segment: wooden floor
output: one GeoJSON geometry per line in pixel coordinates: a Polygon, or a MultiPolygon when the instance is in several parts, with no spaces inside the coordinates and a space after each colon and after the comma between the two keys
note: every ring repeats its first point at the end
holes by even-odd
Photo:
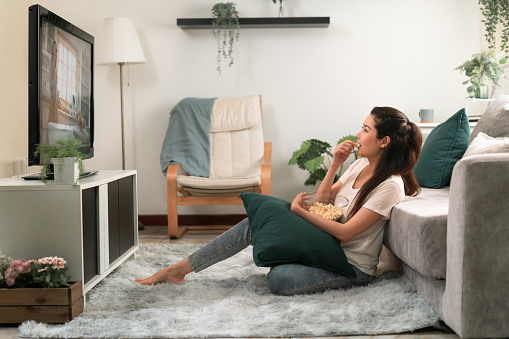
{"type": "Polygon", "coordinates": [[[181,239],[170,239],[168,236],[168,230],[167,226],[145,226],[144,229],[139,231],[139,243],[167,243],[171,244],[176,243],[193,243],[206,244],[229,228],[229,226],[211,226],[215,228],[213,229],[207,226],[199,226],[189,227],[189,229],[181,239]],[[216,228],[222,228],[220,229],[214,229],[216,228]]]}
{"type": "MultiPolygon", "coordinates": [[[[224,232],[227,227],[221,230],[211,230],[210,227],[199,227],[188,231],[183,238],[173,240],[169,239],[166,226],[145,226],[144,230],[139,230],[139,239],[140,243],[166,243],[170,244],[183,243],[192,243],[205,244],[224,232]]],[[[394,335],[366,336],[353,336],[349,337],[343,336],[333,338],[347,338],[366,339],[370,338],[387,339],[455,339],[460,338],[456,335],[448,332],[431,328],[409,333],[394,335]]],[[[19,333],[16,326],[8,326],[0,325],[0,339],[14,339],[19,338],[19,333]]]]}

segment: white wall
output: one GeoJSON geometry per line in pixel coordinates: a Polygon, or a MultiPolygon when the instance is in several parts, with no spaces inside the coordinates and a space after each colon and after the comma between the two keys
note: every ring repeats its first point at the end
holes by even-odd
{"type": "Polygon", "coordinates": [[[15,169],[15,161],[27,152],[28,142],[27,132],[28,128],[28,87],[27,83],[28,73],[28,42],[27,38],[28,32],[28,8],[33,1],[27,0],[12,1],[0,0],[0,56],[0,178],[14,175],[15,169]]]}
{"type": "MultiPolygon", "coordinates": [[[[307,173],[286,164],[293,153],[304,139],[317,138],[333,143],[346,134],[355,134],[373,106],[390,105],[400,109],[417,123],[419,108],[435,108],[435,121],[441,122],[465,105],[466,88],[461,84],[465,77],[453,69],[480,50],[481,30],[480,14],[476,0],[430,0],[426,1],[386,0],[339,1],[335,0],[286,0],[286,7],[288,16],[330,16],[332,22],[328,28],[261,29],[243,29],[234,48],[235,64],[230,68],[223,66],[222,76],[216,72],[216,43],[210,30],[182,30],[176,26],[176,17],[210,17],[210,9],[217,0],[86,0],[39,0],[40,4],[70,21],[99,39],[103,19],[112,16],[130,16],[137,26],[147,60],[146,64],[132,65],[125,69],[126,168],[138,170],[139,214],[166,214],[165,179],[161,173],[158,160],[162,140],[166,131],[170,111],[179,100],[187,96],[208,97],[229,97],[254,94],[263,95],[264,129],[266,140],[273,143],[272,177],[273,195],[291,200],[297,192],[313,189],[303,185],[307,173]]],[[[121,166],[119,70],[117,66],[95,66],[96,157],[86,161],[86,167],[92,169],[117,169],[121,166]]],[[[278,7],[270,0],[236,0],[237,7],[242,17],[277,16],[278,7]]],[[[181,209],[182,213],[242,213],[242,207],[209,207],[181,209]]],[[[10,99],[12,93],[21,98],[19,105],[25,109],[26,86],[17,84],[15,88],[2,88],[2,102],[10,99]]],[[[26,145],[25,120],[19,119],[7,140],[26,145]]],[[[24,13],[21,20],[0,24],[2,34],[13,29],[26,30],[26,18],[24,13]]],[[[1,156],[15,157],[19,154],[10,154],[2,138],[1,156]]],[[[26,59],[26,50],[18,49],[17,56],[26,59]]],[[[13,112],[1,109],[2,120],[13,112]]],[[[2,65],[6,53],[2,44],[2,65]]]]}

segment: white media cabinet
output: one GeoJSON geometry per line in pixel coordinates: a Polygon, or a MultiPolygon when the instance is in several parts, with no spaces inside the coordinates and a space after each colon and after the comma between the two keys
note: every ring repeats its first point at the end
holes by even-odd
{"type": "Polygon", "coordinates": [[[82,280],[84,294],[127,259],[132,256],[138,248],[137,173],[132,170],[103,170],[94,175],[80,180],[78,186],[45,184],[38,180],[25,180],[19,177],[0,179],[0,251],[14,259],[36,259],[46,256],[56,256],[65,258],[69,267],[68,273],[72,281],[82,280]]]}

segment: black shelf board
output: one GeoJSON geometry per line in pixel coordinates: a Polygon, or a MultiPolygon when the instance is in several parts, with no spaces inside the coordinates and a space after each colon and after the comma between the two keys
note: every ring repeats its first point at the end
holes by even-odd
{"type": "MultiPolygon", "coordinates": [[[[240,28],[311,28],[328,27],[330,23],[330,17],[261,17],[257,18],[239,18],[239,22],[240,28]]],[[[177,18],[177,26],[183,29],[208,29],[212,28],[212,18],[177,18]]]]}

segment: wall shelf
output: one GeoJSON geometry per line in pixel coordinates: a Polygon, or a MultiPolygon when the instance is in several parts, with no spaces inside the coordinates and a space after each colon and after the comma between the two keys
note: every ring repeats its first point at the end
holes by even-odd
{"type": "MultiPolygon", "coordinates": [[[[330,23],[330,17],[262,17],[260,18],[239,18],[240,28],[321,28],[328,27],[330,23]]],[[[177,26],[183,29],[208,29],[212,28],[212,18],[177,18],[177,26]]]]}

